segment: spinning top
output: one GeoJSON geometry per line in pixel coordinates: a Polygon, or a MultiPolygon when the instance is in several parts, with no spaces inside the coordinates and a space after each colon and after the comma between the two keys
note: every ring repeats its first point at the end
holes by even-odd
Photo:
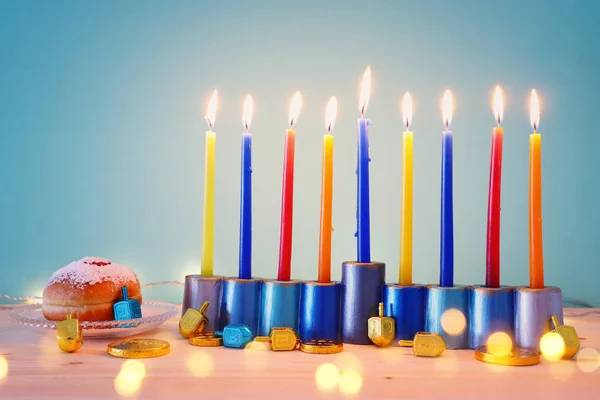
{"type": "Polygon", "coordinates": [[[369,318],[368,323],[368,335],[371,340],[376,346],[383,347],[387,346],[395,337],[395,322],[393,318],[384,316],[383,302],[379,302],[379,316],[369,318]]]}
{"type": "Polygon", "coordinates": [[[438,357],[443,353],[446,348],[446,344],[442,336],[436,333],[417,332],[413,340],[399,340],[398,345],[402,347],[412,347],[415,356],[428,357],[438,357]]]}
{"type": "Polygon", "coordinates": [[[222,330],[214,333],[223,337],[223,346],[231,348],[242,349],[246,347],[246,345],[252,341],[254,337],[254,334],[251,328],[247,325],[236,325],[232,324],[227,326],[222,330]]]}
{"type": "Polygon", "coordinates": [[[71,314],[68,314],[65,320],[58,323],[57,328],[57,342],[58,346],[62,351],[71,353],[79,349],[83,344],[83,339],[82,330],[80,325],[78,319],[72,319],[71,314]]]}
{"type": "Polygon", "coordinates": [[[182,336],[187,339],[196,333],[203,332],[205,328],[208,323],[208,318],[204,314],[209,305],[209,301],[205,301],[199,310],[192,308],[188,308],[185,313],[182,317],[179,323],[179,330],[182,336]]]}
{"type": "Polygon", "coordinates": [[[128,299],[128,291],[126,286],[123,286],[121,290],[122,294],[122,301],[116,302],[113,306],[114,316],[115,320],[127,320],[131,319],[142,318],[141,308],[140,303],[137,299],[128,299]]]}
{"type": "Polygon", "coordinates": [[[271,350],[276,351],[288,351],[295,350],[299,342],[298,334],[292,328],[286,327],[280,328],[276,327],[271,329],[269,336],[257,336],[254,340],[258,342],[265,342],[270,344],[271,350]]]}

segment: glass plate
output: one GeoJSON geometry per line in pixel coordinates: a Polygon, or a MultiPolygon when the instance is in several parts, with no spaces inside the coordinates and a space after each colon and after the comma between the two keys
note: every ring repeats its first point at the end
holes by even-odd
{"type": "MultiPolygon", "coordinates": [[[[172,317],[176,315],[180,312],[180,305],[172,304],[158,301],[144,300],[141,306],[143,318],[115,321],[80,321],[83,331],[84,338],[94,338],[117,337],[129,336],[149,331],[156,328],[172,317]]],[[[43,316],[41,304],[34,304],[16,308],[9,313],[9,319],[14,322],[27,327],[42,329],[56,329],[57,324],[61,321],[49,321],[43,316]]]]}

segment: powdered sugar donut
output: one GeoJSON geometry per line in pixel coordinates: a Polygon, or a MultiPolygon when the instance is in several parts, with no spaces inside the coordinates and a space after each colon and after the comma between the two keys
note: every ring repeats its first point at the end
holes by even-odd
{"type": "Polygon", "coordinates": [[[140,285],[137,275],[128,267],[113,263],[106,259],[95,257],[88,257],[73,262],[55,272],[51,277],[44,289],[43,296],[42,311],[45,318],[49,320],[64,320],[69,313],[75,318],[85,321],[99,321],[114,320],[113,304],[121,299],[121,287],[127,286],[129,298],[133,298],[142,301],[140,285]]]}

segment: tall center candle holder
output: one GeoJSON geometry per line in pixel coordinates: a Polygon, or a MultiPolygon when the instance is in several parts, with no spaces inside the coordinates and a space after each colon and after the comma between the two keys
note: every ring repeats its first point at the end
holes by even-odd
{"type": "Polygon", "coordinates": [[[469,344],[468,339],[469,334],[468,323],[469,318],[468,297],[468,289],[464,286],[451,286],[445,287],[434,285],[427,286],[426,303],[425,331],[438,333],[445,339],[447,349],[467,349],[469,344]]]}
{"type": "Polygon", "coordinates": [[[257,332],[259,319],[260,302],[263,279],[242,279],[241,278],[223,278],[223,285],[220,311],[219,330],[223,330],[225,326],[233,324],[240,325],[247,325],[251,327],[253,332],[257,332]]]}
{"type": "Polygon", "coordinates": [[[268,336],[272,327],[289,327],[298,330],[298,312],[302,282],[297,280],[286,281],[272,280],[263,280],[262,293],[260,303],[260,311],[258,329],[258,336],[268,336]]]}
{"type": "Polygon", "coordinates": [[[550,328],[550,319],[553,315],[557,316],[561,324],[563,324],[562,291],[557,287],[545,287],[537,289],[529,287],[517,287],[515,290],[515,340],[517,346],[540,351],[540,339],[550,328]]]}
{"type": "Polygon", "coordinates": [[[492,288],[481,286],[473,286],[469,288],[469,348],[474,349],[480,346],[486,345],[489,338],[493,333],[502,332],[508,334],[512,340],[514,337],[514,287],[506,287],[492,288]]]}
{"type": "Polygon", "coordinates": [[[341,303],[342,307],[342,341],[345,343],[366,345],[371,343],[368,334],[368,318],[379,315],[378,308],[382,295],[382,289],[385,284],[385,264],[380,262],[344,262],[342,265],[342,299],[341,303]]]}
{"type": "Polygon", "coordinates": [[[219,326],[219,317],[221,293],[223,277],[219,276],[206,277],[194,274],[195,275],[187,275],[185,278],[183,303],[182,304],[182,315],[190,308],[199,309],[205,301],[209,301],[209,306],[204,313],[208,320],[205,331],[217,331],[219,326]]]}

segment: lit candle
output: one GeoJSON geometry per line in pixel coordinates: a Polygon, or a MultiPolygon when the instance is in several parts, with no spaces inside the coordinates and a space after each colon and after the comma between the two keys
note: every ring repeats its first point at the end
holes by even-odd
{"type": "Polygon", "coordinates": [[[412,264],[413,260],[412,253],[413,248],[412,241],[413,203],[413,133],[409,128],[412,118],[412,100],[410,94],[406,92],[402,104],[404,124],[406,129],[403,133],[402,172],[402,191],[400,249],[399,280],[399,284],[403,286],[408,286],[412,285],[412,264]]]}
{"type": "Polygon", "coordinates": [[[453,155],[453,133],[449,128],[451,122],[453,111],[453,103],[451,91],[447,90],[444,94],[443,101],[443,119],[446,130],[442,134],[442,152],[441,175],[441,225],[440,248],[440,286],[445,287],[451,287],[454,285],[453,280],[454,270],[453,219],[453,163],[452,159],[453,155]]]}
{"type": "Polygon", "coordinates": [[[291,277],[292,234],[293,214],[293,192],[294,168],[295,136],[296,132],[293,128],[298,118],[300,112],[302,100],[299,90],[294,96],[290,106],[289,117],[289,123],[290,127],[286,130],[286,134],[284,152],[283,179],[282,184],[282,202],[280,232],[280,249],[279,254],[278,277],[278,281],[289,281],[291,277]]]}
{"type": "Polygon", "coordinates": [[[334,139],[331,132],[335,123],[337,108],[337,100],[334,95],[328,102],[326,112],[326,127],[327,131],[323,138],[322,157],[322,175],[321,198],[320,230],[319,247],[318,274],[318,281],[321,283],[329,283],[331,280],[331,238],[333,229],[332,224],[332,200],[333,178],[333,153],[334,139]]]}
{"type": "Polygon", "coordinates": [[[541,134],[536,130],[539,128],[540,112],[539,102],[536,91],[532,89],[530,101],[530,119],[533,131],[530,137],[530,160],[529,183],[529,241],[530,263],[530,288],[544,288],[544,283],[543,240],[542,235],[541,184],[541,134]]]}
{"type": "Polygon", "coordinates": [[[245,102],[242,119],[245,131],[242,135],[241,160],[241,178],[240,201],[240,227],[239,250],[239,279],[252,279],[252,174],[252,136],[249,131],[253,110],[253,104],[252,97],[248,95],[245,102]]]}
{"type": "Polygon", "coordinates": [[[371,75],[370,67],[367,67],[363,77],[361,88],[359,104],[359,111],[361,116],[358,120],[358,138],[357,195],[357,261],[361,263],[367,263],[371,261],[370,248],[370,200],[369,177],[369,161],[370,163],[369,148],[368,127],[371,123],[370,120],[363,118],[367,109],[370,95],[371,75]]]}
{"type": "Polygon", "coordinates": [[[218,91],[215,89],[210,99],[207,109],[205,119],[208,123],[209,129],[206,133],[205,156],[205,169],[203,223],[202,255],[201,270],[201,275],[205,277],[209,277],[213,276],[214,240],[214,192],[215,178],[214,174],[215,164],[215,151],[216,139],[215,132],[212,131],[215,121],[215,117],[218,98],[218,91]]]}
{"type": "Polygon", "coordinates": [[[503,144],[504,129],[501,126],[503,114],[503,99],[501,87],[497,86],[495,90],[493,102],[494,106],[494,115],[498,125],[492,130],[492,140],[490,160],[490,171],[488,197],[487,235],[486,246],[486,287],[497,288],[500,286],[500,223],[501,201],[501,187],[503,144]]]}

